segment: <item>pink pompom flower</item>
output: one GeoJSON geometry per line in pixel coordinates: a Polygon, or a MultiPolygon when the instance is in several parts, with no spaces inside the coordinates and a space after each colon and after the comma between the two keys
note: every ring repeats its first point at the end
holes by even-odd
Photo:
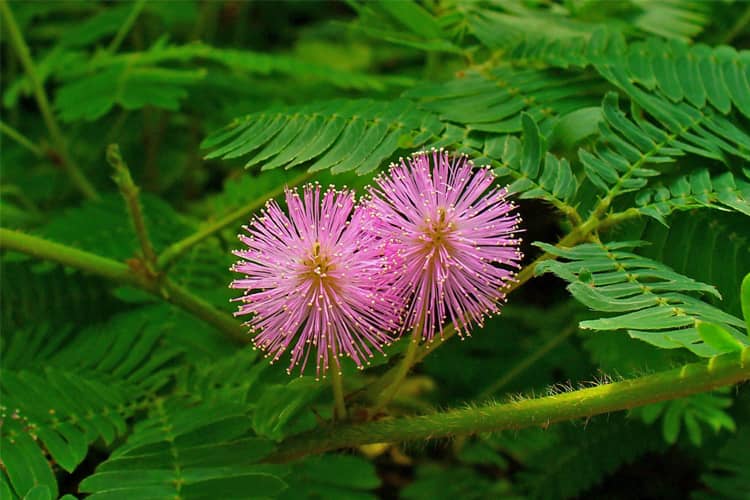
{"type": "Polygon", "coordinates": [[[392,341],[392,334],[398,330],[403,301],[394,293],[384,272],[384,259],[373,235],[363,230],[364,212],[355,209],[354,193],[348,190],[336,191],[331,188],[323,192],[318,184],[304,186],[301,197],[297,190],[285,190],[288,216],[275,201],[270,200],[260,215],[253,218],[239,238],[248,248],[233,252],[241,259],[231,269],[244,275],[230,284],[231,288],[245,290],[244,295],[233,300],[242,302],[234,316],[253,315],[246,324],[254,334],[253,343],[275,362],[288,348],[292,352],[288,373],[299,364],[303,373],[311,352],[315,351],[317,375],[325,374],[332,362],[340,372],[339,356],[349,356],[361,369],[374,354],[392,341]]]}
{"type": "Polygon", "coordinates": [[[499,313],[499,303],[505,299],[504,289],[514,280],[522,256],[518,237],[520,218],[513,203],[507,200],[507,189],[493,186],[494,175],[489,168],[476,168],[465,155],[453,156],[442,150],[419,152],[397,164],[392,164],[388,172],[376,179],[377,187],[370,188],[370,198],[365,202],[371,221],[368,227],[380,241],[381,247],[391,263],[395,289],[408,299],[404,327],[430,343],[449,321],[453,324],[459,335],[468,335],[472,324],[481,325],[486,316],[499,313]]]}

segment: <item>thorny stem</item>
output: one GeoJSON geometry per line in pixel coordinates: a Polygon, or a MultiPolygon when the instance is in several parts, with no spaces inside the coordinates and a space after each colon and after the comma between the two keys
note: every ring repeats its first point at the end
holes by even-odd
{"type": "Polygon", "coordinates": [[[0,122],[0,132],[6,135],[20,145],[29,151],[37,157],[43,157],[44,153],[43,149],[35,144],[35,143],[18,131],[1,121],[0,122]]]}
{"type": "Polygon", "coordinates": [[[119,189],[125,201],[137,237],[139,241],[145,262],[151,274],[156,274],[156,255],[149,237],[145,223],[139,198],[139,189],[134,183],[128,167],[122,158],[117,144],[110,144],[107,148],[106,157],[108,162],[113,168],[115,172],[113,178],[119,189]]]}
{"type": "Polygon", "coordinates": [[[247,336],[242,326],[231,317],[167,279],[158,280],[136,267],[132,267],[120,262],[88,252],[9,229],[0,228],[0,249],[14,250],[38,258],[55,262],[97,275],[119,283],[132,285],[175,305],[214,326],[227,337],[236,343],[247,343],[247,336]]]}
{"type": "Polygon", "coordinates": [[[133,6],[126,20],[120,27],[114,38],[107,49],[108,54],[114,54],[119,48],[119,47],[131,29],[141,12],[146,3],[146,0],[138,0],[133,6]]]}
{"type": "Polygon", "coordinates": [[[337,362],[333,349],[329,349],[329,359],[330,357],[329,369],[331,380],[331,384],[334,397],[334,418],[337,420],[345,420],[347,417],[347,411],[344,396],[343,383],[343,379],[340,366],[337,362]]]}
{"type": "Polygon", "coordinates": [[[0,11],[7,27],[9,39],[25,71],[33,89],[35,98],[60,160],[61,164],[76,187],[84,196],[90,199],[99,199],[98,194],[93,186],[73,161],[69,153],[66,141],[52,112],[50,104],[43,86],[35,67],[28,47],[9,7],[6,0],[0,0],[0,11]]]}
{"type": "MultiPolygon", "coordinates": [[[[161,269],[167,269],[174,260],[193,246],[214,234],[244,219],[264,205],[267,199],[277,196],[283,193],[285,186],[280,186],[262,197],[254,200],[232,212],[218,220],[207,225],[191,235],[171,245],[160,254],[157,260],[158,267],[161,269]]],[[[306,172],[296,177],[289,182],[287,186],[294,186],[299,184],[310,178],[312,174],[306,172]]]]}
{"type": "Polygon", "coordinates": [[[278,446],[278,452],[267,458],[268,462],[286,462],[306,455],[321,453],[326,451],[375,443],[422,440],[532,427],[544,428],[554,423],[619,411],[708,391],[750,379],[750,346],[742,350],[717,356],[707,360],[637,378],[604,384],[594,387],[533,399],[524,399],[503,404],[492,403],[422,416],[386,419],[359,424],[348,424],[325,429],[319,429],[287,439],[278,446]]]}

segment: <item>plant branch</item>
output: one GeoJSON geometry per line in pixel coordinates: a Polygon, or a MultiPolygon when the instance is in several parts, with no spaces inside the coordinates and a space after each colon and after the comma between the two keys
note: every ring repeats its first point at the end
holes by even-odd
{"type": "Polygon", "coordinates": [[[389,419],[359,424],[350,424],[319,429],[287,439],[279,445],[279,451],[265,460],[272,462],[285,462],[310,454],[374,443],[423,440],[537,426],[544,428],[553,423],[629,409],[657,402],[675,399],[733,384],[750,379],[750,346],[742,350],[714,357],[708,360],[637,378],[535,399],[527,399],[503,404],[495,403],[421,416],[389,419]]]}
{"type": "Polygon", "coordinates": [[[120,27],[114,38],[107,49],[108,53],[112,54],[116,53],[125,37],[130,31],[146,3],[146,0],[137,0],[135,3],[126,20],[120,27]]]}
{"type": "Polygon", "coordinates": [[[45,156],[43,149],[21,133],[0,120],[0,132],[4,134],[26,149],[36,156],[40,158],[45,156]]]}
{"type": "Polygon", "coordinates": [[[285,186],[294,186],[299,184],[310,178],[312,174],[306,172],[296,177],[284,186],[280,186],[266,194],[262,198],[258,198],[200,229],[195,233],[171,245],[160,254],[157,260],[158,269],[167,269],[174,260],[193,246],[216,233],[246,218],[265,204],[267,199],[273,198],[284,192],[285,186]]]}
{"type": "Polygon", "coordinates": [[[7,27],[9,39],[25,71],[33,89],[36,100],[52,141],[55,146],[61,164],[76,187],[84,196],[90,199],[98,199],[98,193],[79,168],[72,160],[68,150],[66,141],[54,116],[48,99],[31,57],[29,49],[17,24],[10,8],[6,0],[0,0],[0,11],[7,27]]]}
{"type": "Polygon", "coordinates": [[[334,397],[334,418],[337,420],[345,420],[347,417],[347,411],[345,401],[343,386],[343,379],[340,366],[337,361],[335,353],[333,349],[329,349],[329,357],[331,361],[329,365],[329,370],[331,378],[331,384],[334,397]]]}
{"type": "Polygon", "coordinates": [[[242,326],[230,316],[216,309],[208,303],[167,279],[157,280],[136,268],[132,268],[123,263],[88,252],[9,229],[0,228],[0,249],[14,250],[38,258],[55,262],[97,275],[116,282],[134,286],[154,295],[175,305],[214,326],[228,338],[239,343],[247,342],[246,332],[242,326]]]}
{"type": "Polygon", "coordinates": [[[729,45],[744,29],[750,21],[750,4],[748,4],[745,9],[742,15],[739,16],[734,24],[725,34],[722,39],[720,43],[722,44],[729,45]]]}
{"type": "Polygon", "coordinates": [[[149,237],[145,223],[139,197],[139,189],[134,183],[128,167],[122,158],[118,144],[110,144],[107,148],[106,155],[107,161],[113,168],[115,172],[113,178],[119,189],[125,201],[129,215],[134,227],[134,230],[139,241],[146,266],[152,275],[156,275],[156,255],[149,237]]]}
{"type": "Polygon", "coordinates": [[[414,327],[410,337],[410,341],[404,356],[393,373],[388,379],[388,384],[379,393],[374,405],[371,410],[371,414],[375,415],[383,408],[388,405],[395,395],[411,369],[414,365],[419,351],[419,345],[421,338],[422,321],[418,321],[414,327]]]}

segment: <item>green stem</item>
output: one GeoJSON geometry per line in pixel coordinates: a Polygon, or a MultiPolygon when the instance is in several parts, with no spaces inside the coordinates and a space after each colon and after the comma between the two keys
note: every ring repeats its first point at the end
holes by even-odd
{"type": "Polygon", "coordinates": [[[173,244],[163,251],[157,260],[157,264],[160,269],[166,269],[177,258],[193,246],[214,234],[246,218],[265,204],[266,200],[274,197],[284,192],[286,186],[294,186],[303,182],[313,174],[305,173],[294,178],[285,186],[280,186],[262,197],[254,200],[232,212],[218,220],[207,225],[195,233],[173,244]]]}
{"type": "Polygon", "coordinates": [[[422,321],[418,321],[412,331],[409,344],[403,358],[396,368],[392,376],[389,378],[387,373],[384,377],[391,379],[390,384],[386,386],[378,396],[371,410],[371,415],[376,415],[379,411],[387,406],[396,394],[398,390],[416,361],[417,355],[419,351],[422,329],[422,321]]]}
{"type": "Polygon", "coordinates": [[[209,303],[201,299],[182,287],[174,283],[170,279],[165,279],[157,290],[146,290],[175,305],[214,326],[230,340],[239,344],[245,344],[249,341],[247,331],[241,324],[230,315],[219,310],[209,303]]]}
{"type": "Polygon", "coordinates": [[[127,34],[129,33],[132,27],[146,3],[146,0],[138,0],[133,6],[132,10],[130,12],[128,17],[121,26],[107,49],[108,53],[112,54],[116,52],[127,34]]]}
{"type": "Polygon", "coordinates": [[[9,39],[25,71],[33,89],[36,100],[52,141],[56,148],[61,164],[74,184],[84,196],[90,199],[98,199],[98,194],[92,185],[73,161],[69,154],[66,141],[52,112],[50,104],[41,81],[37,73],[27,45],[6,0],[0,0],[0,11],[7,27],[9,39]]]}
{"type": "Polygon", "coordinates": [[[740,34],[748,23],[750,23],[750,3],[746,8],[741,16],[739,16],[731,29],[727,31],[725,35],[722,39],[720,43],[728,45],[734,40],[734,38],[740,34]]]}
{"type": "Polygon", "coordinates": [[[339,365],[332,349],[330,349],[329,352],[330,362],[329,367],[329,371],[331,379],[331,384],[334,397],[334,418],[337,420],[345,420],[347,417],[347,412],[344,395],[343,384],[343,379],[340,366],[339,365]]]}
{"type": "Polygon", "coordinates": [[[126,203],[127,209],[134,227],[134,230],[139,241],[145,262],[151,274],[156,274],[156,255],[149,237],[145,223],[139,198],[139,188],[135,185],[127,165],[122,158],[117,144],[111,144],[107,147],[106,156],[108,162],[113,168],[115,172],[114,179],[126,203]]]}
{"type": "Polygon", "coordinates": [[[290,438],[280,444],[277,453],[268,458],[268,462],[286,462],[302,456],[338,449],[374,443],[422,440],[530,427],[546,427],[553,423],[633,408],[657,402],[675,399],[733,384],[750,379],[750,346],[742,350],[717,356],[708,360],[637,378],[535,399],[526,399],[503,404],[493,403],[421,416],[379,420],[360,424],[348,424],[325,429],[320,429],[290,438]]]}
{"type": "Polygon", "coordinates": [[[534,364],[537,361],[566,339],[577,330],[574,325],[563,330],[530,354],[517,364],[503,376],[483,391],[477,398],[481,400],[489,398],[534,364]]]}
{"type": "Polygon", "coordinates": [[[0,249],[14,250],[38,258],[55,262],[97,275],[119,283],[132,285],[167,301],[209,323],[235,342],[247,342],[246,333],[240,324],[231,317],[167,279],[159,281],[147,274],[120,262],[68,246],[48,241],[38,237],[0,227],[0,249]]]}
{"type": "Polygon", "coordinates": [[[68,246],[48,241],[38,237],[0,227],[0,248],[17,251],[40,259],[49,260],[107,278],[114,281],[139,286],[141,285],[139,277],[132,272],[126,264],[119,262],[68,246]]]}
{"type": "Polygon", "coordinates": [[[35,143],[18,131],[1,121],[0,122],[0,132],[4,134],[29,151],[37,157],[43,157],[44,153],[43,149],[35,144],[35,143]]]}

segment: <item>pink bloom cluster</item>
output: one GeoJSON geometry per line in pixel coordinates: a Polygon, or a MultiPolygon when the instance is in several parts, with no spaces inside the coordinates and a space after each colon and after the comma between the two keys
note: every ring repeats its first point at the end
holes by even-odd
{"type": "Polygon", "coordinates": [[[413,331],[430,342],[451,322],[460,334],[468,334],[473,323],[481,325],[485,316],[498,313],[504,290],[513,280],[521,257],[517,235],[520,218],[506,199],[507,191],[493,186],[494,176],[488,168],[475,168],[468,157],[435,150],[416,153],[377,178],[367,197],[357,204],[352,191],[322,190],[319,185],[306,185],[301,191],[285,190],[288,216],[275,201],[269,201],[260,215],[253,218],[239,239],[248,247],[234,252],[241,259],[231,269],[245,276],[230,283],[232,288],[243,289],[245,294],[233,300],[242,302],[235,315],[252,315],[246,324],[255,335],[252,342],[276,362],[287,349],[292,353],[288,372],[299,364],[303,372],[311,353],[315,350],[316,372],[323,375],[333,365],[340,372],[340,357],[348,356],[362,369],[370,357],[408,329],[413,331]]]}

